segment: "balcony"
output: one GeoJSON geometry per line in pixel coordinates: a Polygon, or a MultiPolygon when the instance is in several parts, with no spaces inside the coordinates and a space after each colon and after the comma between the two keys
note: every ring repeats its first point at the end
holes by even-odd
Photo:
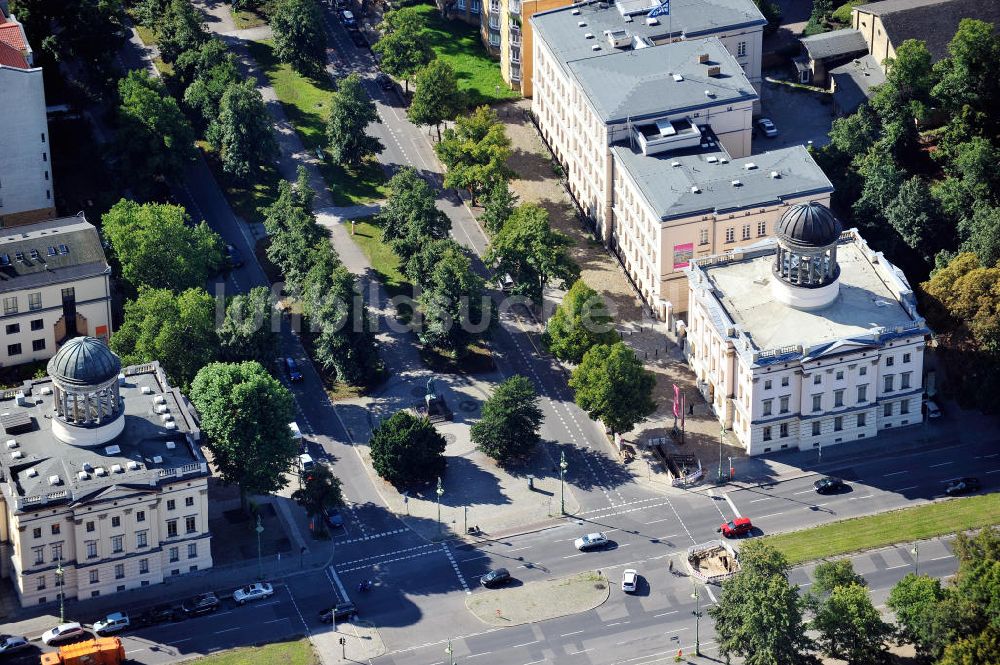
{"type": "Polygon", "coordinates": [[[509,0],[509,13],[513,15],[519,15],[521,12],[521,4],[520,0],[509,0]]]}
{"type": "Polygon", "coordinates": [[[521,36],[520,26],[513,21],[511,21],[510,26],[509,36],[511,45],[516,46],[520,46],[522,41],[521,36]]]}
{"type": "Polygon", "coordinates": [[[517,48],[510,48],[510,62],[513,64],[519,64],[521,61],[521,51],[519,47],[517,48]]]}
{"type": "Polygon", "coordinates": [[[672,121],[664,119],[656,121],[652,124],[635,126],[633,131],[644,155],[651,155],[670,150],[698,146],[701,141],[701,132],[697,125],[687,119],[680,119],[672,121]]]}
{"type": "Polygon", "coordinates": [[[490,0],[489,6],[489,10],[490,14],[499,14],[501,10],[501,5],[499,0],[490,0]]]}
{"type": "Polygon", "coordinates": [[[488,23],[490,30],[495,31],[500,31],[500,25],[499,18],[491,13],[488,23]]]}
{"type": "Polygon", "coordinates": [[[512,64],[510,71],[510,77],[512,82],[516,82],[521,80],[521,69],[519,64],[512,64]]]}

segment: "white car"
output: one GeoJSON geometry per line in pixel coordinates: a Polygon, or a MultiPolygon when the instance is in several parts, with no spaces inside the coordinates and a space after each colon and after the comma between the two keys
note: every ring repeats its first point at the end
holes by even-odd
{"type": "Polygon", "coordinates": [[[935,419],[940,417],[941,413],[940,409],[936,403],[931,400],[927,400],[925,404],[926,412],[928,419],[935,419]]]}
{"type": "Polygon", "coordinates": [[[636,591],[638,580],[638,574],[636,570],[632,569],[624,569],[621,585],[622,591],[626,593],[633,593],[636,591]]]}
{"type": "Polygon", "coordinates": [[[25,637],[21,636],[7,635],[0,635],[0,654],[6,654],[16,652],[28,648],[30,644],[29,640],[25,637]]]}
{"type": "Polygon", "coordinates": [[[774,137],[778,135],[778,131],[774,123],[768,118],[762,118],[757,121],[758,128],[768,137],[774,137]]]}
{"type": "Polygon", "coordinates": [[[95,622],[93,626],[94,632],[100,635],[104,635],[120,631],[129,627],[130,621],[128,615],[118,612],[107,615],[104,619],[95,622]]]}
{"type": "Polygon", "coordinates": [[[578,551],[587,551],[593,549],[597,549],[605,547],[608,543],[606,536],[600,532],[590,533],[575,540],[574,545],[578,551]]]}
{"type": "Polygon", "coordinates": [[[251,601],[270,597],[274,592],[272,585],[268,583],[259,582],[239,588],[233,594],[234,601],[241,604],[251,601]]]}
{"type": "Polygon", "coordinates": [[[54,627],[42,634],[41,640],[45,645],[49,645],[85,635],[85,631],[79,622],[67,622],[54,627]]]}

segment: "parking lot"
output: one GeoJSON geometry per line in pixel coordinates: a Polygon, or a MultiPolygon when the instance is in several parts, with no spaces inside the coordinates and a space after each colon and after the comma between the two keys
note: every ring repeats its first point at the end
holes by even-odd
{"type": "Polygon", "coordinates": [[[834,117],[833,112],[832,95],[807,90],[765,80],[761,91],[762,105],[761,116],[770,118],[775,124],[779,132],[776,137],[769,138],[764,136],[762,132],[756,130],[753,142],[753,153],[757,154],[780,148],[801,144],[806,145],[811,141],[814,146],[823,146],[829,142],[828,134],[834,117]]]}

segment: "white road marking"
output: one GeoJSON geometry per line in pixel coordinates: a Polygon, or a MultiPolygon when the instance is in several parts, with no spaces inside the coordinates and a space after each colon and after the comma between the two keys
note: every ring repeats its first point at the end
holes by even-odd
{"type": "Polygon", "coordinates": [[[733,511],[736,516],[741,514],[728,494],[729,493],[723,493],[724,498],[730,507],[733,511]]]}
{"type": "Polygon", "coordinates": [[[797,495],[802,494],[815,492],[815,488],[808,488],[810,489],[803,490],[796,492],[793,493],[793,495],[797,495]]]}
{"type": "Polygon", "coordinates": [[[883,477],[890,477],[907,473],[910,471],[906,470],[902,470],[904,471],[899,471],[886,474],[885,473],[883,477]]]}
{"type": "Polygon", "coordinates": [[[441,548],[451,564],[457,577],[467,594],[471,594],[472,593],[467,584],[451,551],[451,550],[446,543],[442,543],[441,548]]]}
{"type": "Polygon", "coordinates": [[[709,596],[713,603],[717,603],[717,600],[711,588],[711,586],[706,584],[705,588],[709,596]]]}
{"type": "Polygon", "coordinates": [[[245,626],[238,626],[232,628],[216,631],[212,634],[219,634],[240,630],[245,626]]]}
{"type": "Polygon", "coordinates": [[[935,468],[947,465],[953,464],[955,462],[953,461],[945,461],[947,462],[937,463],[939,464],[930,465],[926,468],[935,468]]]}
{"type": "Polygon", "coordinates": [[[666,612],[660,614],[656,614],[653,618],[658,618],[669,615],[674,614],[679,612],[679,610],[674,610],[666,612]]]}
{"type": "Polygon", "coordinates": [[[777,497],[773,497],[767,496],[769,497],[764,497],[752,500],[747,503],[755,503],[763,501],[769,500],[777,497]]]}
{"type": "Polygon", "coordinates": [[[581,552],[576,554],[568,555],[562,557],[563,559],[574,558],[580,556],[584,556],[582,555],[586,553],[581,552]]]}
{"type": "Polygon", "coordinates": [[[652,521],[643,523],[643,524],[648,525],[650,525],[667,521],[668,521],[672,518],[663,518],[656,520],[652,521]]]}
{"type": "Polygon", "coordinates": [[[534,640],[534,641],[518,644],[507,648],[517,648],[530,645],[539,642],[539,640],[534,640]]]}
{"type": "Polygon", "coordinates": [[[756,519],[763,519],[768,517],[777,516],[783,514],[784,511],[780,512],[757,516],[756,519]]]}
{"type": "Polygon", "coordinates": [[[997,469],[995,470],[988,471],[985,473],[990,474],[1000,473],[1000,469],[997,469]]]}
{"type": "Polygon", "coordinates": [[[586,631],[582,630],[579,630],[577,631],[576,631],[560,635],[559,637],[562,638],[583,633],[584,632],[586,631]]]}
{"type": "Polygon", "coordinates": [[[950,554],[946,555],[945,555],[930,559],[927,561],[934,561],[947,559],[952,558],[956,555],[950,554]]]}
{"type": "Polygon", "coordinates": [[[910,486],[893,490],[896,492],[901,492],[913,489],[915,489],[920,486],[916,485],[913,485],[915,486],[910,486]]]}
{"type": "Polygon", "coordinates": [[[884,570],[892,570],[909,566],[912,564],[906,563],[902,564],[896,565],[894,566],[888,567],[884,570]]]}

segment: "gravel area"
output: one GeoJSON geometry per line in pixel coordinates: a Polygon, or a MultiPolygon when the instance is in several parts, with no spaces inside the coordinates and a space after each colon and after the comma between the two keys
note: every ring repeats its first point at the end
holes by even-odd
{"type": "Polygon", "coordinates": [[[487,590],[470,596],[466,602],[467,608],[479,619],[490,626],[509,626],[537,622],[590,610],[603,604],[610,596],[610,583],[601,572],[590,571],[568,577],[518,585],[516,580],[511,586],[496,590],[487,590]]]}

